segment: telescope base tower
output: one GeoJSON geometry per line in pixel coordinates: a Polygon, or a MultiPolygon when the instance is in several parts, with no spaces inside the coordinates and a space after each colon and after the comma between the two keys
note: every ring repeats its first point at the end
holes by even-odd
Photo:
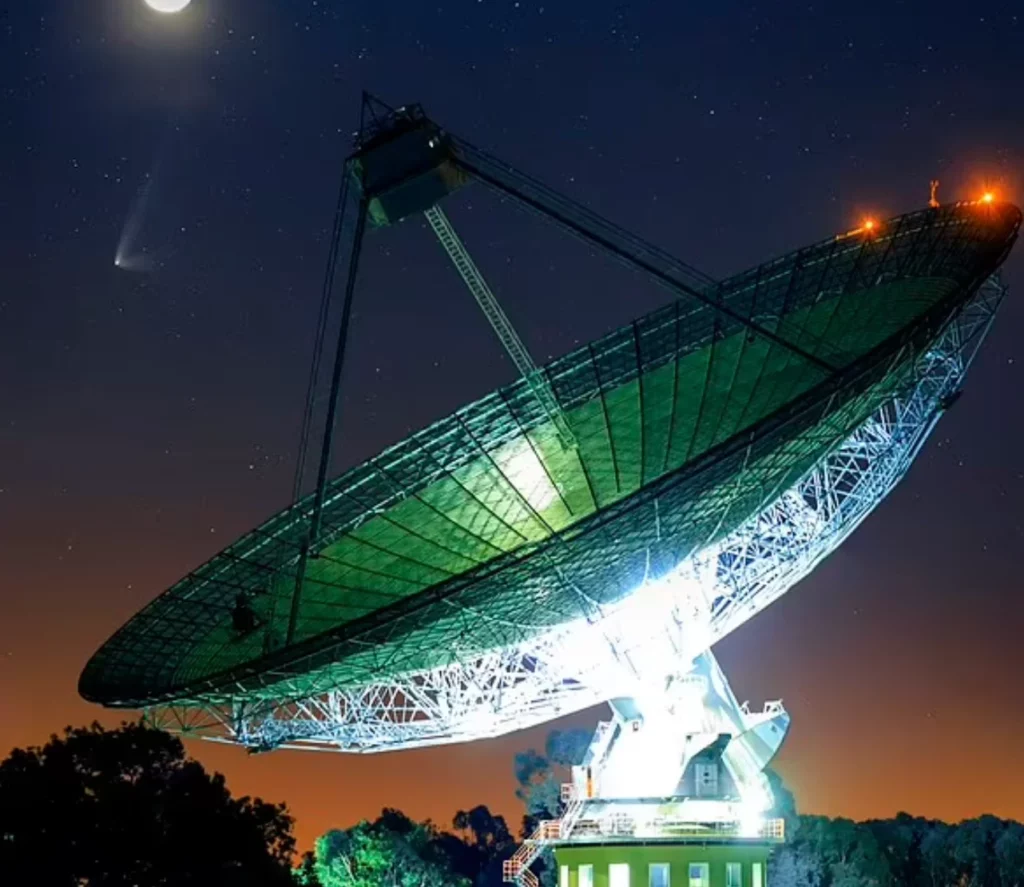
{"type": "Polygon", "coordinates": [[[693,835],[646,839],[626,839],[589,842],[582,838],[554,845],[554,854],[559,887],[698,887],[765,887],[768,858],[780,839],[722,837],[693,835]]]}
{"type": "Polygon", "coordinates": [[[671,887],[764,887],[766,858],[771,846],[784,840],[783,820],[766,818],[773,800],[764,769],[784,741],[790,719],[780,702],[770,702],[758,713],[737,702],[711,650],[694,658],[688,669],[655,675],[637,672],[637,689],[656,687],[658,691],[611,699],[612,720],[599,723],[581,764],[572,768],[572,781],[561,788],[562,814],[559,819],[543,821],[504,867],[504,880],[527,887],[536,887],[538,880],[530,867],[546,849],[553,849],[558,866],[560,887],[671,887]]]}

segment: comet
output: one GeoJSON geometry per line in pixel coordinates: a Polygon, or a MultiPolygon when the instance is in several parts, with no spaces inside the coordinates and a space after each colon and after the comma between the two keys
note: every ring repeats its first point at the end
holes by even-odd
{"type": "Polygon", "coordinates": [[[136,193],[121,231],[114,258],[114,265],[121,270],[143,272],[153,270],[153,261],[145,249],[136,246],[142,228],[154,181],[154,177],[148,176],[136,193]]]}

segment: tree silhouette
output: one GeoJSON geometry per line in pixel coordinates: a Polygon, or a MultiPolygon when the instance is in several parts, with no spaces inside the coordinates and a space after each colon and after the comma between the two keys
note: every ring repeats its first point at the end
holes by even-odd
{"type": "Polygon", "coordinates": [[[14,750],[0,765],[0,867],[3,883],[153,887],[160,885],[283,885],[293,883],[289,866],[294,847],[292,821],[283,807],[248,798],[232,799],[220,774],[209,775],[198,762],[188,759],[178,738],[136,723],[108,731],[96,724],[89,728],[67,730],[41,747],[14,750]]]}
{"type": "Polygon", "coordinates": [[[485,805],[479,805],[467,811],[458,811],[453,818],[453,825],[457,832],[455,836],[442,836],[442,845],[456,872],[466,877],[477,887],[488,887],[502,885],[502,862],[515,852],[517,844],[502,816],[493,814],[485,805]],[[455,838],[460,844],[451,844],[450,838],[455,838]]]}
{"type": "Polygon", "coordinates": [[[567,779],[571,766],[581,763],[591,740],[593,731],[578,729],[552,730],[547,736],[544,755],[531,748],[515,756],[514,769],[517,784],[516,797],[525,804],[526,812],[522,828],[522,836],[526,838],[540,820],[557,818],[561,813],[562,806],[560,798],[561,783],[567,779]]]}

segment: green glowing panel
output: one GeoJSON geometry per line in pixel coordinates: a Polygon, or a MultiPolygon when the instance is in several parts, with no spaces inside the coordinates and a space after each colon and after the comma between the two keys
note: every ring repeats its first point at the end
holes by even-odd
{"type": "Polygon", "coordinates": [[[273,518],[167,592],[130,622],[92,659],[81,681],[85,696],[119,706],[154,700],[272,694],[274,682],[304,674],[309,689],[356,684],[459,660],[479,651],[516,642],[632,592],[647,570],[662,571],[725,533],[779,495],[884,402],[910,383],[911,367],[983,279],[999,264],[1018,221],[957,206],[892,219],[877,237],[829,240],[724,281],[710,295],[785,341],[783,345],[701,304],[673,303],[543,368],[579,446],[564,450],[548,418],[523,381],[488,395],[333,480],[328,487],[322,540],[308,563],[291,643],[287,634],[309,499],[273,518]],[[231,609],[240,590],[250,595],[258,629],[242,636],[232,628],[231,609]]]}

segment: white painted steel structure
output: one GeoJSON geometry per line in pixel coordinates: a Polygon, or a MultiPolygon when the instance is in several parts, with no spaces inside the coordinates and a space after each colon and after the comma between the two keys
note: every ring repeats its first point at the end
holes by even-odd
{"type": "MultiPolygon", "coordinates": [[[[617,697],[642,698],[661,691],[665,678],[683,682],[695,659],[792,587],[843,541],[904,476],[941,414],[958,394],[962,379],[1006,290],[993,275],[916,366],[913,385],[885,405],[768,508],[679,565],[671,574],[644,583],[635,593],[595,618],[568,623],[515,647],[493,650],[465,661],[354,689],[331,689],[303,698],[292,696],[286,675],[273,687],[277,695],[233,708],[215,705],[162,707],[147,713],[162,728],[248,746],[255,750],[288,747],[353,752],[373,752],[475,740],[533,726],[617,697]]],[[[777,702],[761,713],[746,715],[754,719],[783,711],[777,702]]]]}

